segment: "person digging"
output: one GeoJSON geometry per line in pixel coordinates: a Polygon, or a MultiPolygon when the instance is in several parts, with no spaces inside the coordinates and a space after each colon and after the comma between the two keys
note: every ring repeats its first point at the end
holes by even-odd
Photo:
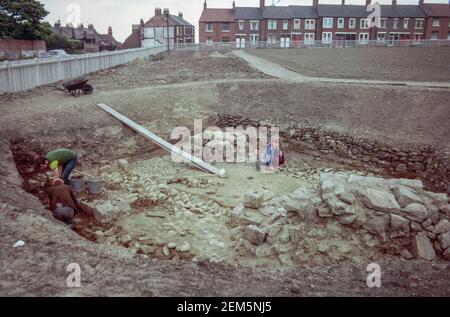
{"type": "Polygon", "coordinates": [[[93,218],[94,208],[78,200],[75,195],[71,187],[65,184],[63,180],[59,178],[57,178],[52,181],[52,185],[47,191],[49,199],[50,209],[54,217],[58,220],[65,223],[67,225],[72,229],[74,228],[74,219],[77,213],[81,212],[93,218]]]}
{"type": "Polygon", "coordinates": [[[37,159],[37,163],[42,171],[49,168],[53,171],[53,177],[62,179],[66,185],[70,185],[70,175],[76,167],[78,160],[77,154],[71,150],[65,149],[58,149],[48,153],[44,156],[37,159]]]}

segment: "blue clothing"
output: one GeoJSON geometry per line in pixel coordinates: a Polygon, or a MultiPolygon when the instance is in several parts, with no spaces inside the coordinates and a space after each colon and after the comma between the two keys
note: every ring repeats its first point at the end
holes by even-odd
{"type": "Polygon", "coordinates": [[[53,212],[53,216],[58,220],[63,222],[67,225],[71,226],[73,225],[73,221],[75,216],[75,212],[73,208],[69,207],[57,207],[53,212]]]}
{"type": "Polygon", "coordinates": [[[73,159],[69,161],[63,166],[63,170],[61,176],[61,177],[66,185],[70,185],[70,182],[69,177],[75,168],[78,160],[78,158],[76,154],[74,154],[73,159]]]}
{"type": "Polygon", "coordinates": [[[268,144],[266,147],[266,149],[264,155],[264,160],[266,164],[266,166],[271,166],[272,164],[273,155],[273,151],[272,144],[268,144]]]}

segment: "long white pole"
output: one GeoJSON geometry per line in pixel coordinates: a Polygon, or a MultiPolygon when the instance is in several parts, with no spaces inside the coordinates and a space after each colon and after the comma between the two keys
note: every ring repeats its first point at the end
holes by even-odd
{"type": "Polygon", "coordinates": [[[143,127],[134,122],[125,116],[119,113],[105,104],[101,103],[96,105],[101,108],[129,127],[160,146],[165,149],[172,153],[176,154],[189,161],[202,171],[206,171],[210,173],[215,174],[224,178],[227,172],[223,169],[219,170],[218,168],[214,167],[207,163],[192,155],[188,153],[183,151],[177,147],[164,140],[143,127]]]}

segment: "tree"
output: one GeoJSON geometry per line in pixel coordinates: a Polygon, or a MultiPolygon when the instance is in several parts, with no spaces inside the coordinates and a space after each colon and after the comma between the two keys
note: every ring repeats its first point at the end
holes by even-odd
{"type": "Polygon", "coordinates": [[[48,27],[41,23],[42,19],[47,16],[49,12],[46,11],[43,4],[34,0],[17,0],[13,1],[9,0],[0,0],[0,38],[7,39],[9,38],[31,40],[43,39],[51,34],[51,28],[49,33],[48,27]]]}

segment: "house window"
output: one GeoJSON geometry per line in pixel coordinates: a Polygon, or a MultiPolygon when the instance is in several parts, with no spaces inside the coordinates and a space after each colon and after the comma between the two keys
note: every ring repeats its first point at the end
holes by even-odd
{"type": "Polygon", "coordinates": [[[212,32],[213,30],[213,24],[211,23],[206,23],[206,27],[205,28],[206,32],[212,32]]]}
{"type": "Polygon", "coordinates": [[[360,33],[359,36],[359,43],[362,44],[367,44],[368,42],[369,34],[367,33],[360,33]]]}
{"type": "Polygon", "coordinates": [[[333,26],[333,18],[324,18],[323,21],[323,28],[332,28],[333,26]]]}
{"type": "Polygon", "coordinates": [[[356,24],[356,19],[354,18],[350,18],[349,21],[349,27],[350,29],[354,29],[356,24]]]}
{"type": "Polygon", "coordinates": [[[229,43],[230,42],[230,38],[228,37],[223,37],[222,39],[222,43],[229,43]]]}
{"type": "Polygon", "coordinates": [[[229,23],[222,23],[222,31],[224,32],[228,32],[230,31],[229,27],[229,23]]]}
{"type": "Polygon", "coordinates": [[[365,18],[361,18],[360,21],[360,28],[363,29],[368,29],[369,27],[369,19],[365,18]]]}
{"type": "Polygon", "coordinates": [[[244,30],[244,22],[245,21],[241,20],[239,22],[239,30],[242,31],[244,30]]]}
{"type": "Polygon", "coordinates": [[[382,32],[384,33],[378,33],[377,36],[377,41],[380,42],[385,42],[386,38],[386,33],[382,32]]]}
{"type": "Polygon", "coordinates": [[[326,44],[330,44],[332,41],[332,32],[323,32],[322,35],[322,43],[326,44]]]}
{"type": "Polygon", "coordinates": [[[299,19],[295,19],[294,22],[294,28],[295,30],[299,30],[301,27],[301,20],[299,19]]]}
{"type": "Polygon", "coordinates": [[[277,20],[268,20],[268,30],[276,30],[277,28],[277,20]]]}
{"type": "Polygon", "coordinates": [[[415,28],[418,29],[423,29],[424,27],[424,19],[415,19],[415,28]]]}
{"type": "Polygon", "coordinates": [[[344,28],[344,18],[340,18],[338,19],[337,28],[341,29],[344,28]]]}
{"type": "Polygon", "coordinates": [[[307,19],[306,21],[305,19],[305,30],[314,30],[315,28],[315,20],[311,19],[307,19]]]}
{"type": "Polygon", "coordinates": [[[288,30],[289,26],[289,21],[287,20],[283,20],[283,30],[288,30]]]}
{"type": "Polygon", "coordinates": [[[438,38],[438,32],[434,31],[433,33],[432,31],[431,38],[433,40],[437,40],[438,38]]]}
{"type": "Polygon", "coordinates": [[[438,18],[433,18],[432,25],[434,27],[439,27],[440,25],[440,19],[438,18]]]}
{"type": "Polygon", "coordinates": [[[268,44],[275,45],[276,43],[276,34],[268,34],[268,36],[267,40],[268,44]]]}
{"type": "Polygon", "coordinates": [[[450,40],[450,32],[448,32],[447,40],[450,40]]]}
{"type": "Polygon", "coordinates": [[[421,43],[423,39],[423,34],[414,34],[414,42],[417,43],[421,43]]]}
{"type": "Polygon", "coordinates": [[[313,33],[305,33],[304,42],[306,44],[314,44],[315,38],[315,34],[313,33]]]}
{"type": "Polygon", "coordinates": [[[399,20],[400,19],[397,18],[393,19],[393,29],[397,29],[398,28],[398,24],[399,20]]]}
{"type": "Polygon", "coordinates": [[[381,18],[380,21],[380,28],[386,28],[387,26],[387,18],[381,18]]]}
{"type": "Polygon", "coordinates": [[[250,30],[253,31],[258,31],[259,29],[259,21],[251,21],[250,24],[250,30]]]}
{"type": "Polygon", "coordinates": [[[409,29],[409,18],[405,18],[404,21],[403,29],[404,28],[405,29],[409,29]]]}
{"type": "Polygon", "coordinates": [[[210,46],[213,45],[213,41],[211,37],[208,37],[206,40],[206,45],[210,46]]]}

